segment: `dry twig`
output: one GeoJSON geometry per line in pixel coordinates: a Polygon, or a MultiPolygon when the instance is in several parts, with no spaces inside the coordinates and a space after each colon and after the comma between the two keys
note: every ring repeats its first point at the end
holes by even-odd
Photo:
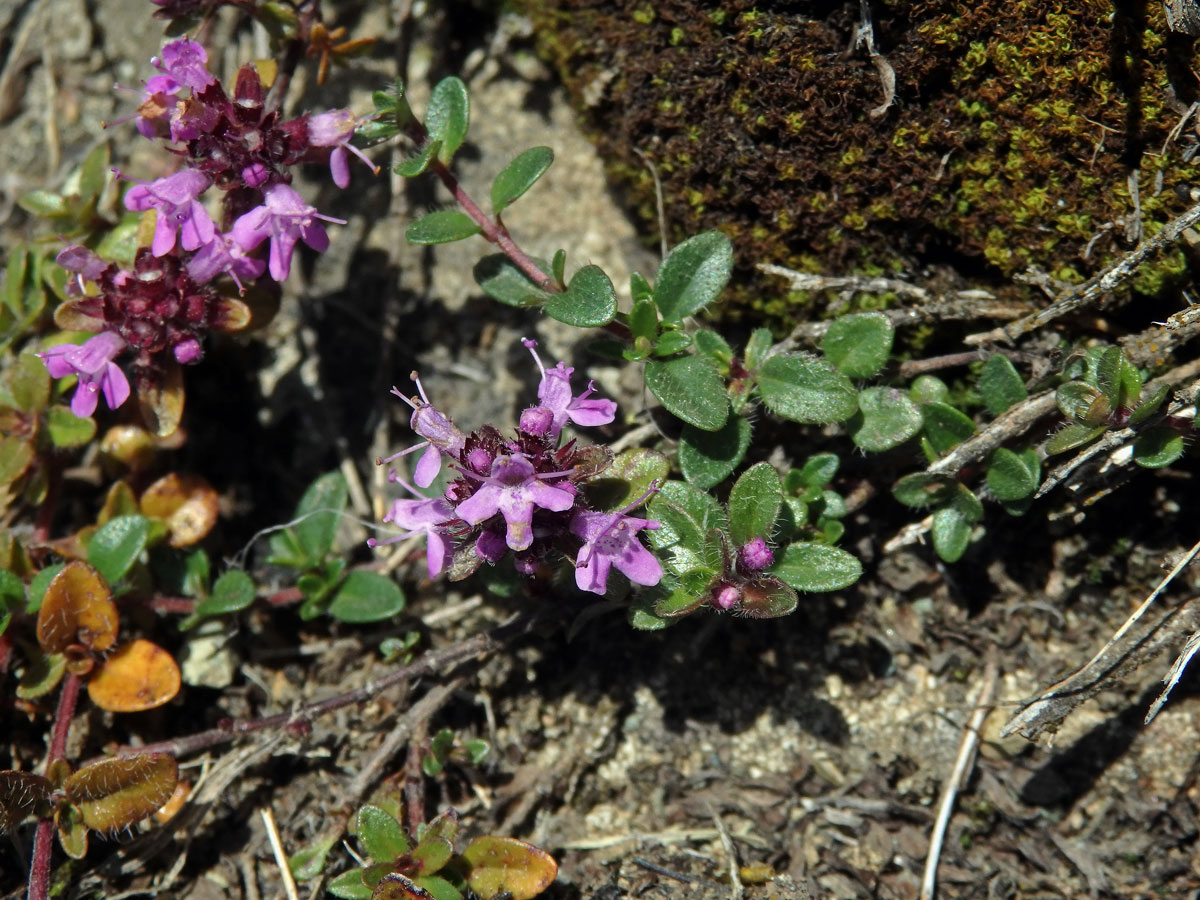
{"type": "Polygon", "coordinates": [[[291,872],[288,857],[282,843],[273,812],[269,806],[259,808],[260,815],[264,823],[269,841],[284,887],[287,900],[299,900],[296,884],[291,872]]]}

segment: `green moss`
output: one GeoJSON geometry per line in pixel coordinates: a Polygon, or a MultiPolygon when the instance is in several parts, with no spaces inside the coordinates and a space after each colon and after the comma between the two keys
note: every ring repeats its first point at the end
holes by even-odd
{"type": "MultiPolygon", "coordinates": [[[[759,260],[839,274],[878,264],[887,269],[925,264],[930,247],[957,260],[969,256],[989,266],[1000,286],[1029,264],[1086,277],[1126,248],[1112,231],[1093,241],[1104,225],[1127,217],[1132,206],[1125,183],[1132,160],[1142,172],[1140,202],[1147,234],[1181,210],[1172,190],[1153,192],[1153,177],[1161,170],[1166,186],[1200,180],[1200,158],[1187,165],[1166,138],[1179,117],[1168,108],[1168,61],[1162,5],[1145,4],[1144,30],[1133,33],[1108,0],[1080,0],[1072,6],[1043,0],[891,0],[873,7],[876,33],[897,75],[897,102],[882,116],[870,115],[881,99],[878,75],[862,55],[844,54],[847,20],[838,5],[827,21],[801,21],[786,10],[739,0],[700,5],[691,0],[606,0],[521,0],[537,26],[540,48],[580,99],[602,71],[620,70],[600,102],[581,106],[615,175],[630,184],[638,211],[654,221],[653,183],[633,148],[649,152],[662,175],[675,239],[720,225],[728,225],[747,277],[759,260]]],[[[741,279],[747,286],[739,298],[759,315],[812,301],[808,296],[778,296],[779,284],[741,279]]],[[[1178,254],[1149,268],[1136,287],[1149,293],[1168,288],[1187,274],[1178,254]]]]}

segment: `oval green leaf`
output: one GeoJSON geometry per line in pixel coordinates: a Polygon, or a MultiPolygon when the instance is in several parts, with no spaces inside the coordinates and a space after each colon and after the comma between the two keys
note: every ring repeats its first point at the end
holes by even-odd
{"type": "Polygon", "coordinates": [[[341,515],[346,505],[348,496],[346,482],[340,472],[334,471],[321,476],[314,480],[306,490],[296,508],[295,517],[301,520],[293,528],[299,546],[311,564],[316,566],[332,547],[341,515]]]}
{"type": "Polygon", "coordinates": [[[637,448],[620,453],[604,472],[602,477],[591,479],[586,484],[587,497],[593,509],[609,513],[623,508],[649,492],[653,484],[661,485],[665,483],[670,471],[670,463],[664,455],[656,451],[644,448],[637,448]]]}
{"type": "Polygon", "coordinates": [[[770,537],[782,503],[782,491],[778,473],[769,463],[761,462],[751,467],[738,478],[732,489],[728,500],[730,535],[735,545],[739,547],[757,537],[766,539],[770,537]]]}
{"type": "Polygon", "coordinates": [[[699,490],[709,490],[724,481],[742,461],[750,443],[752,428],[746,417],[731,412],[724,426],[716,431],[706,431],[685,424],[679,443],[678,460],[680,468],[686,480],[699,490]]]}
{"type": "Polygon", "coordinates": [[[464,82],[455,76],[449,76],[438,82],[432,93],[426,113],[425,125],[431,139],[442,144],[437,156],[444,162],[448,162],[462,144],[468,131],[470,107],[468,91],[464,82]]]}
{"type": "Polygon", "coordinates": [[[406,236],[410,243],[417,245],[435,245],[462,240],[480,233],[482,228],[465,213],[459,210],[447,209],[432,212],[413,222],[406,231],[406,236]]]}
{"type": "Polygon", "coordinates": [[[367,805],[360,808],[357,818],[357,835],[368,855],[377,862],[389,862],[410,851],[412,845],[399,822],[386,812],[375,806],[367,805]]]}
{"type": "Polygon", "coordinates": [[[938,455],[944,454],[975,433],[975,426],[971,418],[948,404],[932,400],[920,407],[923,419],[924,434],[938,455]]]}
{"type": "Polygon", "coordinates": [[[955,483],[954,478],[918,472],[904,476],[893,486],[892,491],[894,498],[904,505],[914,508],[922,508],[949,500],[955,483]]]}
{"type": "Polygon", "coordinates": [[[798,542],[789,545],[766,571],[797,590],[808,592],[823,592],[843,589],[855,583],[862,575],[862,564],[855,556],[839,548],[808,542],[798,542]]]}
{"type": "Polygon", "coordinates": [[[442,141],[432,141],[427,143],[417,152],[403,160],[393,168],[396,174],[409,178],[415,177],[424,172],[438,155],[442,147],[442,141]]]}
{"type": "Polygon", "coordinates": [[[57,449],[71,449],[85,445],[95,436],[97,428],[95,420],[91,417],[83,418],[76,417],[68,407],[56,405],[50,407],[46,412],[47,429],[51,442],[57,449]]]}
{"type": "Polygon", "coordinates": [[[971,531],[971,525],[957,508],[951,506],[936,510],[933,516],[931,530],[934,548],[939,557],[946,563],[956,563],[963,555],[968,545],[971,531]]]}
{"type": "Polygon", "coordinates": [[[553,162],[554,154],[550,147],[540,146],[528,149],[517,156],[494,180],[491,187],[491,202],[494,213],[498,214],[510,204],[527,192],[549,168],[553,162]]]}
{"type": "Polygon", "coordinates": [[[710,231],[693,237],[675,247],[663,262],[653,292],[654,300],[664,321],[676,323],[702,309],[717,298],[729,280],[733,262],[732,244],[722,232],[710,231]]]}
{"type": "Polygon", "coordinates": [[[341,621],[354,624],[374,622],[393,617],[403,610],[405,603],[405,596],[402,590],[392,579],[378,573],[367,571],[354,571],[349,574],[337,589],[328,609],[328,614],[341,621]]]}
{"type": "MultiPolygon", "coordinates": [[[[1033,469],[1028,465],[1029,460],[1024,456],[1006,448],[1000,447],[994,452],[987,473],[986,479],[988,487],[994,496],[1002,502],[1014,502],[1026,499],[1036,493],[1041,468],[1033,469]]],[[[1033,463],[1037,462],[1036,454],[1033,454],[1033,463]]]]}
{"type": "Polygon", "coordinates": [[[757,373],[757,383],[764,402],[771,410],[781,417],[804,424],[826,424],[843,421],[851,417],[858,409],[857,395],[849,378],[825,360],[793,354],[781,354],[768,359],[757,373]]]}
{"type": "Polygon", "coordinates": [[[195,612],[196,616],[209,616],[233,613],[246,609],[254,602],[256,590],[252,578],[245,572],[239,569],[232,569],[220,575],[214,584],[211,595],[196,606],[195,612]]]}
{"type": "Polygon", "coordinates": [[[979,390],[986,406],[993,416],[997,416],[1026,399],[1028,395],[1023,381],[1009,359],[1001,353],[993,354],[984,364],[979,375],[979,390]]]}
{"type": "Polygon", "coordinates": [[[537,286],[503,254],[494,254],[485,257],[474,265],[473,274],[476,282],[485,293],[494,299],[508,306],[521,307],[535,306],[547,301],[551,295],[537,286]]]}
{"type": "Polygon", "coordinates": [[[906,394],[898,389],[886,387],[872,387],[860,392],[858,399],[859,410],[847,424],[847,428],[856,445],[866,452],[881,452],[895,448],[916,435],[921,429],[923,422],[920,410],[906,394]]]}
{"type": "Polygon", "coordinates": [[[564,292],[550,295],[543,306],[546,314],[557,320],[576,327],[597,327],[605,325],[612,321],[617,311],[617,301],[614,286],[604,271],[593,264],[578,270],[564,292]]]}
{"type": "Polygon", "coordinates": [[[128,571],[146,547],[151,524],[148,518],[140,515],[126,515],[112,519],[95,532],[88,546],[87,560],[110,585],[116,584],[128,571]]]}
{"type": "Polygon", "coordinates": [[[1178,460],[1183,454],[1185,448],[1183,436],[1175,429],[1163,425],[1145,431],[1137,436],[1134,443],[1134,461],[1140,466],[1153,469],[1162,468],[1178,460]]]}
{"type": "Polygon", "coordinates": [[[463,852],[463,857],[469,866],[468,885],[484,900],[492,900],[507,891],[513,900],[531,900],[550,886],[557,874],[557,864],[549,854],[531,844],[510,837],[484,836],[472,841],[463,852]]]}
{"type": "Polygon", "coordinates": [[[884,366],[892,347],[894,336],[894,329],[889,319],[878,311],[838,317],[831,323],[820,345],[824,355],[837,369],[850,378],[868,378],[878,373],[884,366]]]}
{"type": "Polygon", "coordinates": [[[684,356],[665,360],[652,359],[646,363],[645,379],[648,388],[667,410],[686,423],[705,431],[716,431],[726,423],[729,411],[729,404],[724,381],[713,366],[707,360],[694,356],[684,356]]]}

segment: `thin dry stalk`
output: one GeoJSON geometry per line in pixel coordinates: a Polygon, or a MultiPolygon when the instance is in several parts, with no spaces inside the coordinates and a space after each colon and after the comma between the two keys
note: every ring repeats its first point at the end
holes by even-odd
{"type": "Polygon", "coordinates": [[[1156,699],[1150,708],[1143,723],[1148,725],[1156,716],[1167,700],[1171,692],[1178,683],[1192,658],[1200,648],[1200,632],[1193,632],[1163,680],[1165,685],[1164,689],[1156,699]]]}
{"type": "Polygon", "coordinates": [[[974,711],[964,727],[953,769],[943,788],[937,816],[930,839],[930,844],[923,875],[920,900],[932,900],[935,895],[937,869],[946,831],[955,805],[958,792],[964,787],[974,763],[980,732],[991,709],[991,703],[998,676],[998,668],[994,658],[987,661],[974,711]]]}
{"type": "Polygon", "coordinates": [[[260,807],[259,812],[266,828],[268,838],[284,887],[287,900],[299,900],[296,884],[291,872],[288,858],[282,843],[277,825],[271,807],[260,807]]]}

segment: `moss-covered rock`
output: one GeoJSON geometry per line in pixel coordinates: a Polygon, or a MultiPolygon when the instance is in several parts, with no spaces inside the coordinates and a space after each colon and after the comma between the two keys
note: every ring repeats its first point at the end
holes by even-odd
{"type": "MultiPolygon", "coordinates": [[[[1149,234],[1184,207],[1171,189],[1196,177],[1196,164],[1184,162],[1195,135],[1168,141],[1193,88],[1191,41],[1168,34],[1161,3],[1106,0],[977,0],[874,0],[874,43],[896,74],[895,102],[884,111],[882,79],[865,48],[851,49],[857,24],[858,3],[761,3],[733,0],[712,4],[676,0],[527,0],[543,53],[554,62],[617,177],[631,186],[636,208],[648,220],[655,219],[653,178],[637,150],[654,162],[668,197],[667,218],[676,238],[718,226],[734,239],[742,264],[771,260],[802,270],[839,273],[947,261],[969,274],[1005,278],[1033,263],[1069,281],[1086,275],[1127,247],[1135,229],[1129,180],[1136,171],[1144,230],[1149,234]]],[[[1139,289],[1153,293],[1186,268],[1179,252],[1146,271],[1139,289]]],[[[740,299],[765,312],[779,312],[782,290],[765,309],[766,292],[745,291],[740,299]]]]}

